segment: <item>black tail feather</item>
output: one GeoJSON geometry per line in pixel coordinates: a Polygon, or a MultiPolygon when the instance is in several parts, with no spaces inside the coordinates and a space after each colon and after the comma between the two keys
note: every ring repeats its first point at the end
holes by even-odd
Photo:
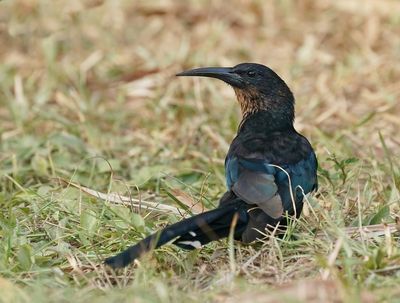
{"type": "Polygon", "coordinates": [[[234,232],[235,238],[239,237],[247,225],[248,219],[246,204],[241,201],[236,201],[225,205],[216,209],[200,214],[173,224],[154,234],[149,236],[141,241],[115,256],[106,259],[104,263],[115,269],[124,267],[145,253],[155,248],[157,248],[175,239],[174,244],[185,249],[193,249],[199,247],[208,243],[228,236],[230,232],[231,226],[236,213],[237,219],[234,232]]]}
{"type": "Polygon", "coordinates": [[[212,241],[218,240],[229,236],[230,230],[233,223],[234,217],[236,213],[237,217],[237,220],[235,224],[234,237],[236,239],[240,237],[246,227],[248,223],[248,217],[247,210],[244,208],[224,214],[224,217],[220,217],[213,221],[203,222],[196,228],[187,233],[182,235],[173,242],[177,246],[184,249],[192,250],[196,248],[200,245],[204,245],[212,241]]]}

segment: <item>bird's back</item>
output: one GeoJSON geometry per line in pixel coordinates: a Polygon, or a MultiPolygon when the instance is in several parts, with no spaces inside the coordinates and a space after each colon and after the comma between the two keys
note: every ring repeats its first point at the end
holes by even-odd
{"type": "MultiPolygon", "coordinates": [[[[254,229],[264,230],[267,224],[272,225],[282,221],[282,216],[272,216],[258,207],[261,194],[269,197],[273,190],[267,178],[271,178],[277,187],[275,195],[263,204],[270,208],[273,203],[281,203],[283,207],[283,213],[299,216],[302,209],[304,195],[317,188],[317,160],[314,152],[308,140],[297,132],[292,126],[276,128],[268,119],[272,119],[266,114],[258,114],[254,117],[250,117],[240,127],[237,135],[231,145],[225,163],[227,186],[231,196],[254,197],[252,201],[246,201],[249,205],[250,215],[253,219],[248,229],[244,234],[242,240],[250,242],[259,235],[254,229]],[[255,176],[251,182],[260,184],[256,186],[242,186],[238,194],[235,187],[242,174],[249,175],[249,171],[255,176]],[[258,197],[254,192],[259,192],[258,197]]],[[[222,199],[223,204],[230,199],[222,199]]]]}

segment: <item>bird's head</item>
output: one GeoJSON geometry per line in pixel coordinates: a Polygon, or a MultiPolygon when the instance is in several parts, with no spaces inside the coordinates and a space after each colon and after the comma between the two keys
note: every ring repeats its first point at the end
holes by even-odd
{"type": "Polygon", "coordinates": [[[221,80],[232,86],[235,91],[239,103],[244,117],[260,111],[268,111],[275,112],[280,116],[287,118],[292,124],[294,117],[294,98],[292,93],[284,81],[272,70],[264,65],[253,63],[242,63],[233,67],[212,67],[198,68],[178,73],[177,76],[199,76],[216,78],[221,80]]]}

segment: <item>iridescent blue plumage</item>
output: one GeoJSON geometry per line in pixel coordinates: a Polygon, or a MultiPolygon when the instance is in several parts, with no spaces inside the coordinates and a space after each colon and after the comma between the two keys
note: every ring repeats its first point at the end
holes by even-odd
{"type": "Polygon", "coordinates": [[[289,185],[289,176],[291,181],[291,189],[295,197],[296,204],[301,203],[305,194],[307,194],[317,188],[316,169],[317,171],[317,160],[314,153],[311,149],[308,156],[296,163],[276,165],[267,159],[252,159],[240,158],[229,155],[226,159],[225,165],[226,185],[229,191],[233,185],[237,181],[240,175],[240,171],[247,170],[258,172],[267,175],[273,176],[283,203],[285,210],[292,210],[292,202],[289,185]]]}
{"type": "Polygon", "coordinates": [[[304,196],[317,188],[317,160],[314,152],[308,140],[296,132],[292,125],[288,124],[278,125],[269,121],[274,121],[274,113],[269,111],[260,111],[255,114],[251,115],[242,123],[237,135],[231,145],[225,161],[225,170],[227,190],[238,196],[249,205],[248,209],[250,223],[243,235],[242,240],[246,242],[250,242],[261,236],[267,225],[274,225],[279,222],[285,223],[284,214],[299,216],[302,210],[304,196]],[[241,178],[242,174],[246,174],[246,178],[241,178]],[[273,180],[275,188],[269,180],[273,180]],[[241,186],[237,183],[247,183],[241,186]]]}

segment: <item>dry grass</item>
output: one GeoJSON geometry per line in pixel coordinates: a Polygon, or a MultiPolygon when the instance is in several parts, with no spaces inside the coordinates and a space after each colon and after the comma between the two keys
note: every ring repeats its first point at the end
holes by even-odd
{"type": "Polygon", "coordinates": [[[357,302],[392,301],[399,294],[400,270],[399,240],[389,231],[382,237],[350,237],[343,227],[393,222],[400,210],[400,136],[400,2],[392,0],[236,1],[89,1],[5,0],[0,3],[0,275],[3,302],[86,301],[153,302],[202,301],[233,302],[237,301],[276,302],[291,300],[305,302],[357,302]],[[214,65],[233,65],[241,62],[259,62],[268,65],[284,78],[295,94],[297,102],[296,127],[313,142],[319,158],[321,189],[309,199],[303,217],[285,239],[269,239],[254,246],[235,245],[234,259],[229,259],[227,249],[234,248],[227,242],[214,243],[199,251],[189,253],[170,247],[165,247],[139,261],[135,266],[115,276],[99,265],[101,260],[167,223],[177,221],[182,215],[157,213],[126,206],[116,206],[90,197],[57,181],[61,177],[103,192],[116,192],[135,199],[178,206],[195,205],[194,212],[214,206],[224,190],[223,160],[240,119],[233,91],[221,82],[201,79],[177,79],[172,75],[186,68],[214,65]]]}

